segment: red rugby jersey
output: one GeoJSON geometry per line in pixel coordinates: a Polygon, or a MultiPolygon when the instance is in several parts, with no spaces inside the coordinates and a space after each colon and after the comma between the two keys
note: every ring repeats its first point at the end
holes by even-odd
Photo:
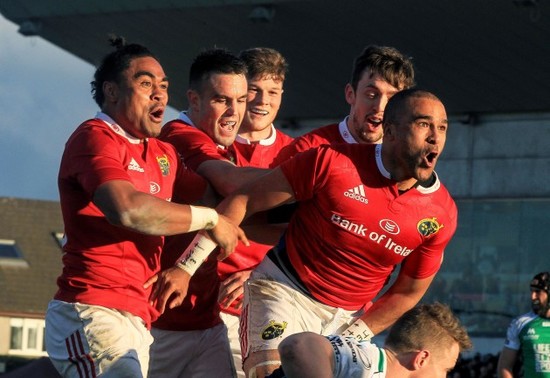
{"type": "Polygon", "coordinates": [[[347,118],[337,124],[332,124],[315,129],[294,139],[290,144],[283,148],[281,150],[271,166],[277,166],[300,152],[323,145],[330,144],[346,143],[353,144],[357,143],[349,131],[347,125],[347,118]]]}
{"type": "Polygon", "coordinates": [[[197,170],[202,163],[209,160],[228,160],[237,164],[237,156],[233,146],[226,147],[215,143],[205,132],[195,127],[185,112],[181,112],[178,118],[169,122],[163,126],[159,139],[168,142],[174,146],[182,158],[185,164],[193,170],[197,170]]]}
{"type": "Polygon", "coordinates": [[[395,265],[402,263],[401,272],[413,278],[426,278],[437,272],[441,265],[444,249],[456,230],[457,218],[457,208],[449,193],[438,179],[428,188],[419,186],[399,196],[396,184],[384,168],[380,156],[382,145],[350,144],[324,145],[300,154],[280,165],[283,172],[294,190],[296,198],[300,203],[290,222],[286,235],[286,242],[289,258],[301,279],[314,297],[326,304],[354,311],[372,300],[382,288],[395,265]]]}
{"type": "Polygon", "coordinates": [[[78,127],[67,142],[61,163],[58,181],[66,239],[63,249],[63,271],[57,282],[59,289],[55,296],[59,300],[104,306],[130,312],[142,318],[148,326],[159,314],[148,302],[150,290],[143,290],[143,283],[160,269],[159,259],[164,237],[142,234],[110,224],[92,201],[95,190],[103,183],[113,180],[123,180],[131,182],[136,189],[167,201],[171,200],[175,182],[185,181],[179,190],[187,190],[190,197],[200,196],[206,187],[205,181],[193,172],[184,169],[173,146],[153,138],[142,140],[132,137],[105,114],[99,113],[97,118],[85,122],[78,127]]]}

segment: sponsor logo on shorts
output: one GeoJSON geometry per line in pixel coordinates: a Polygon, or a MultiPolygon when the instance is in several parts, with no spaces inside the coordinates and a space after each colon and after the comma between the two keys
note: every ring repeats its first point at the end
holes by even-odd
{"type": "Polygon", "coordinates": [[[128,170],[132,170],[137,171],[143,173],[144,171],[144,169],[136,162],[134,158],[132,158],[128,166],[128,170]]]}
{"type": "Polygon", "coordinates": [[[368,203],[368,199],[366,197],[364,188],[363,183],[359,185],[354,187],[344,192],[344,196],[366,204],[368,203]]]}
{"type": "Polygon", "coordinates": [[[443,229],[443,225],[438,223],[436,219],[438,218],[434,217],[432,218],[426,218],[419,221],[417,225],[417,229],[420,234],[426,237],[430,236],[437,233],[442,227],[443,229]]]}
{"type": "Polygon", "coordinates": [[[158,183],[150,181],[150,193],[152,194],[156,194],[160,192],[160,185],[158,183]]]}
{"type": "Polygon", "coordinates": [[[282,335],[287,326],[287,322],[284,322],[280,323],[273,320],[270,320],[269,324],[267,326],[262,332],[261,336],[263,340],[271,340],[276,338],[282,335]]]}

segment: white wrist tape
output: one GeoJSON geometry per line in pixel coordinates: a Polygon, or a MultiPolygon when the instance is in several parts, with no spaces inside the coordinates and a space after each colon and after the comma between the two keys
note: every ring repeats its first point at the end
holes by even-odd
{"type": "Polygon", "coordinates": [[[204,229],[207,230],[213,229],[217,225],[219,218],[219,216],[216,210],[210,208],[193,206],[190,205],[191,215],[191,220],[188,232],[190,232],[204,229]]]}
{"type": "Polygon", "coordinates": [[[217,246],[217,244],[205,235],[200,233],[193,239],[193,241],[186,249],[177,261],[176,266],[187,272],[191,277],[204,261],[217,246]]]}
{"type": "Polygon", "coordinates": [[[362,319],[358,318],[358,319],[342,332],[341,337],[353,337],[360,341],[366,341],[371,339],[374,335],[374,334],[367,325],[362,319]]]}

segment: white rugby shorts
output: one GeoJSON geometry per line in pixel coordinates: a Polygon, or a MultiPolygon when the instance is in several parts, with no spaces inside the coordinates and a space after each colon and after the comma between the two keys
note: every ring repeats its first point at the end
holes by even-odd
{"type": "Polygon", "coordinates": [[[308,331],[324,335],[336,334],[349,326],[358,315],[358,311],[350,311],[320,303],[298,289],[292,282],[267,256],[262,262],[252,273],[249,279],[244,286],[244,304],[240,322],[241,350],[243,354],[243,360],[251,353],[266,350],[276,350],[281,341],[290,335],[301,332],[308,331]]]}
{"type": "Polygon", "coordinates": [[[149,363],[149,348],[153,339],[141,318],[127,312],[105,307],[78,303],[69,303],[53,299],[49,304],[46,315],[46,330],[45,341],[48,354],[53,364],[63,377],[94,377],[102,374],[103,377],[146,377],[149,363]]]}

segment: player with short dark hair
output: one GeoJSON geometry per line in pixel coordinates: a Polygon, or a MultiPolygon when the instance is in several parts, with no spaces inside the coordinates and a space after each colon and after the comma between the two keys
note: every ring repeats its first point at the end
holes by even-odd
{"type": "Polygon", "coordinates": [[[382,121],[386,105],[389,100],[397,92],[414,86],[414,70],[411,58],[407,57],[393,47],[372,45],[366,47],[354,62],[350,81],[345,87],[345,98],[350,107],[349,115],[339,123],[332,124],[318,128],[298,137],[288,146],[282,150],[275,161],[276,166],[298,153],[324,144],[341,143],[353,144],[358,143],[381,143],[383,134],[382,121]]]}
{"type": "Polygon", "coordinates": [[[173,192],[178,192],[187,204],[199,200],[207,191],[207,182],[184,167],[172,145],[157,140],[168,99],[168,79],[160,63],[147,48],[136,44],[126,44],[122,38],[114,38],[112,43],[116,50],[105,57],[96,72],[92,90],[101,110],[95,117],[82,123],[67,140],[60,167],[58,180],[65,235],[63,246],[63,271],[57,281],[58,290],[47,309],[45,343],[50,359],[62,376],[97,376],[101,375],[143,377],[147,375],[151,337],[149,327],[160,314],[149,301],[151,288],[143,283],[159,271],[159,260],[165,236],[206,229],[225,249],[233,250],[239,239],[246,240],[241,230],[211,208],[172,203],[173,192]]]}
{"type": "MultiPolygon", "coordinates": [[[[245,371],[248,377],[267,375],[277,367],[279,358],[277,346],[288,335],[304,331],[326,334],[340,333],[367,339],[387,328],[421,299],[441,266],[444,250],[456,230],[457,206],[433,170],[444,148],[448,123],[444,105],[435,95],[426,91],[409,89],[398,93],[390,99],[386,111],[390,116],[384,122],[384,144],[337,144],[320,146],[297,155],[225,199],[216,209],[238,223],[252,214],[295,201],[298,205],[280,242],[253,272],[245,286],[245,304],[241,317],[241,341],[245,371]],[[400,269],[395,282],[370,306],[398,264],[400,269]]],[[[207,238],[200,232],[192,256],[202,256],[207,238]]]]}

